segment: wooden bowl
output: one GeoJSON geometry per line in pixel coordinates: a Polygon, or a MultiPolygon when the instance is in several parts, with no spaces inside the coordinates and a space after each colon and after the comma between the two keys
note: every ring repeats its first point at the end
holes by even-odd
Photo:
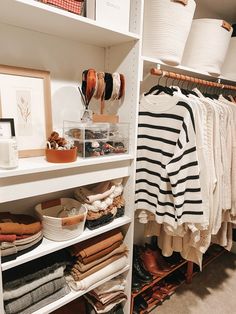
{"type": "Polygon", "coordinates": [[[67,150],[61,150],[49,149],[45,149],[45,153],[46,159],[48,162],[57,163],[66,163],[76,161],[77,157],[77,147],[74,147],[74,148],[67,150]]]}

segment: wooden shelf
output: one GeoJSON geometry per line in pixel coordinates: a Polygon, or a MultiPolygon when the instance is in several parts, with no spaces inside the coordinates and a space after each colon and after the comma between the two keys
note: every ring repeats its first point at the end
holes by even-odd
{"type": "MultiPolygon", "coordinates": [[[[149,305],[147,309],[140,311],[140,314],[146,314],[148,313],[157,307],[157,306],[162,304],[162,302],[163,302],[170,297],[170,295],[166,295],[163,300],[164,301],[156,300],[152,298],[149,299],[149,305]]],[[[203,265],[202,267],[204,268],[210,263],[220,256],[225,253],[225,249],[222,248],[222,249],[208,257],[205,257],[203,261],[203,265]]],[[[173,289],[173,293],[171,294],[175,293],[176,289],[186,282],[184,279],[182,282],[175,287],[173,289]]],[[[194,271],[192,275],[193,276],[197,275],[199,273],[198,271],[194,271]]],[[[155,284],[153,284],[144,287],[147,287],[144,291],[146,290],[154,285],[155,284]]],[[[189,262],[186,262],[181,264],[181,266],[183,265],[189,262]]],[[[135,296],[142,292],[144,292],[142,291],[141,291],[136,294],[135,295],[135,296]]],[[[155,283],[159,282],[161,280],[156,280],[155,283]]],[[[176,267],[175,271],[177,269],[176,267]]],[[[133,297],[133,294],[132,295],[133,297]]]]}
{"type": "Polygon", "coordinates": [[[171,297],[171,295],[173,295],[178,287],[180,287],[183,283],[184,285],[185,281],[183,281],[180,283],[175,287],[171,290],[171,293],[163,297],[163,301],[153,299],[152,297],[150,298],[148,304],[149,302],[149,305],[147,309],[140,311],[140,313],[138,314],[144,314],[148,313],[158,306],[159,305],[160,305],[167,299],[171,297]]]}
{"type": "MultiPolygon", "coordinates": [[[[207,256],[206,255],[203,259],[202,267],[203,269],[211,263],[220,256],[226,252],[227,251],[223,248],[219,247],[219,250],[214,252],[212,255],[207,256]]],[[[193,276],[199,273],[199,271],[194,271],[193,274],[193,276]]]]}
{"type": "Polygon", "coordinates": [[[8,0],[6,1],[0,1],[0,22],[31,30],[78,41],[80,41],[102,47],[106,47],[123,43],[139,39],[139,35],[128,32],[121,32],[103,27],[95,21],[46,4],[33,0],[8,0]]]}
{"type": "Polygon", "coordinates": [[[33,260],[43,256],[59,250],[70,246],[77,243],[81,242],[114,229],[125,225],[131,223],[132,219],[126,216],[114,219],[111,223],[101,227],[94,230],[90,230],[86,228],[82,234],[79,237],[66,241],[57,242],[44,238],[41,244],[36,248],[29,252],[18,257],[14,260],[7,262],[1,264],[2,271],[4,271],[11,268],[33,260]]]}
{"type": "Polygon", "coordinates": [[[181,262],[172,268],[170,271],[166,272],[165,273],[163,276],[158,277],[154,277],[153,281],[149,284],[145,285],[140,291],[132,293],[132,298],[134,298],[138,295],[142,293],[151,287],[152,287],[157,283],[165,278],[171,274],[179,268],[188,263],[188,262],[184,260],[184,261],[181,262]]]}

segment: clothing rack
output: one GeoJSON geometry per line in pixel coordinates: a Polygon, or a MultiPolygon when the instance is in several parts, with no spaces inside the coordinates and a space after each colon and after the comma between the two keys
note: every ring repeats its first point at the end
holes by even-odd
{"type": "Polygon", "coordinates": [[[231,90],[235,90],[236,92],[236,86],[224,84],[218,82],[214,82],[206,80],[201,79],[194,77],[181,74],[160,69],[156,68],[151,68],[150,72],[152,76],[153,75],[170,78],[194,83],[211,87],[215,87],[223,89],[231,90]]]}

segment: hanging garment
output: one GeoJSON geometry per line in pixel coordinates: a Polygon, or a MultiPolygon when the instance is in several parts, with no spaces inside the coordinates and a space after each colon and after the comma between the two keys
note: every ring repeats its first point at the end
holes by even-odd
{"type": "MultiPolygon", "coordinates": [[[[235,104],[222,96],[217,99],[206,97],[198,90],[194,88],[194,94],[182,93],[179,87],[173,87],[173,97],[163,94],[164,90],[157,96],[149,94],[141,97],[140,107],[138,149],[136,187],[136,209],[139,209],[137,216],[140,222],[145,224],[145,236],[158,235],[158,244],[164,256],[169,256],[178,251],[184,259],[192,261],[201,267],[203,255],[212,243],[217,243],[230,250],[232,243],[232,228],[236,221],[235,212],[236,191],[235,186],[236,152],[235,148],[236,144],[236,108],[235,104]],[[163,153],[173,154],[177,150],[171,150],[170,142],[173,138],[173,122],[176,130],[176,122],[170,114],[181,115],[173,111],[173,107],[176,111],[179,103],[183,103],[191,109],[194,125],[194,132],[189,133],[192,137],[190,141],[195,143],[196,150],[195,152],[199,170],[199,183],[201,199],[202,223],[197,223],[190,220],[182,225],[182,230],[178,225],[174,228],[167,219],[160,219],[157,214],[160,209],[160,201],[164,208],[162,213],[165,217],[165,211],[171,200],[174,202],[176,198],[172,195],[171,179],[164,187],[162,180],[168,172],[169,162],[174,155],[162,157],[163,153]],[[159,175],[154,177],[155,171],[159,171],[159,175]],[[142,193],[142,201],[140,205],[140,193],[142,193]],[[163,202],[163,193],[167,204],[163,202]],[[139,184],[146,184],[145,188],[139,184]],[[140,137],[143,141],[140,146],[140,137]]],[[[175,164],[176,170],[183,166],[183,162],[178,165],[181,158],[175,164]]],[[[178,137],[181,133],[180,128],[175,139],[178,146],[178,137]]],[[[193,157],[189,154],[190,158],[189,163],[194,162],[193,157]]],[[[192,190],[188,197],[196,194],[192,190]]],[[[183,114],[183,122],[187,120],[183,114]]]]}
{"type": "Polygon", "coordinates": [[[179,97],[160,94],[143,96],[140,103],[138,131],[137,163],[136,178],[136,209],[144,209],[150,211],[155,214],[157,223],[166,223],[172,230],[176,230],[180,226],[185,223],[203,223],[202,198],[200,184],[198,158],[196,150],[196,142],[195,123],[192,109],[190,105],[184,102],[179,100],[179,97]]]}

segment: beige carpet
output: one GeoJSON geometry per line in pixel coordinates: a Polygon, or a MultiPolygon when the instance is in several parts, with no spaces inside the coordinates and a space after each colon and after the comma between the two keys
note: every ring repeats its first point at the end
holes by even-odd
{"type": "Polygon", "coordinates": [[[175,294],[171,296],[171,298],[164,301],[162,305],[153,310],[150,314],[226,314],[236,314],[236,255],[231,253],[225,253],[210,264],[204,268],[203,272],[198,274],[193,278],[193,282],[189,285],[185,284],[178,288],[175,294]]]}

